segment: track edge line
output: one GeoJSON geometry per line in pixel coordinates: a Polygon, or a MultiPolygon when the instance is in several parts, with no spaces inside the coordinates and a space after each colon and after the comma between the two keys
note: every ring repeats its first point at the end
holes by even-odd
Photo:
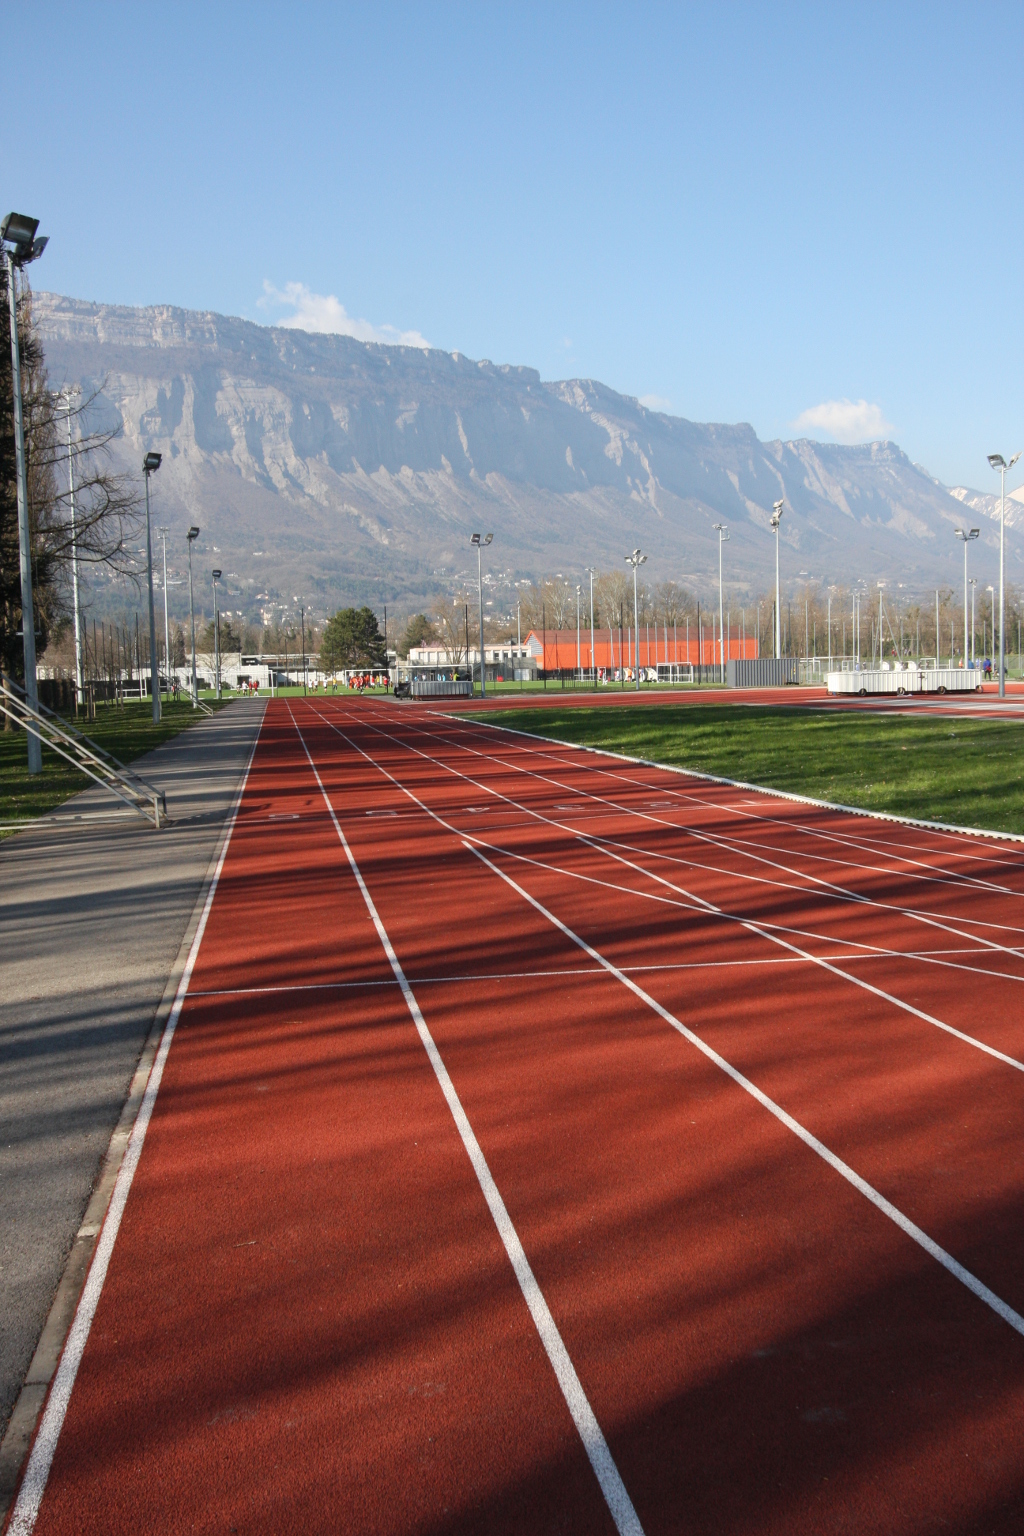
{"type": "Polygon", "coordinates": [[[85,1211],[0,1446],[0,1530],[9,1531],[5,1521],[18,1495],[52,1386],[91,1270],[92,1263],[116,1184],[144,1099],[159,1046],[178,993],[198,926],[233,828],[266,713],[264,708],[241,780],[228,810],[150,1028],[141,1051],[126,1098],[95,1181],[85,1211]]]}

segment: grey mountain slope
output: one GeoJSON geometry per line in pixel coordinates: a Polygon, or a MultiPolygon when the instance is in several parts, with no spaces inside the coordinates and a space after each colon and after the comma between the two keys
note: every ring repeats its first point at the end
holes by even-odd
{"type": "MultiPolygon", "coordinates": [[[[261,591],[288,602],[311,593],[314,607],[352,598],[416,602],[470,569],[468,537],[476,528],[495,530],[494,560],[510,577],[578,573],[588,564],[620,568],[624,552],[638,542],[649,552],[651,580],[678,577],[706,590],[717,570],[717,521],[729,523],[728,573],[736,593],[766,589],[773,571],[771,502],[784,495],[783,568],[786,578],[843,582],[883,579],[916,588],[956,581],[961,568],[952,529],[963,518],[963,504],[890,442],[848,448],[805,441],[761,443],[749,425],[703,425],[657,413],[593,380],[544,383],[536,371],[431,350],[377,345],[178,309],[106,306],[40,293],[33,298],[53,385],[72,380],[104,391],[96,409],[124,429],[116,450],[123,465],[135,467],[149,448],[165,454],[164,466],[153,484],[160,520],[179,538],[187,520],[203,527],[205,550],[230,565],[240,608],[258,606],[261,591]]],[[[1024,537],[1011,530],[1011,573],[1024,555],[1024,537]]],[[[979,576],[991,561],[991,548],[979,551],[979,576]]],[[[997,537],[988,521],[983,545],[997,537]]]]}

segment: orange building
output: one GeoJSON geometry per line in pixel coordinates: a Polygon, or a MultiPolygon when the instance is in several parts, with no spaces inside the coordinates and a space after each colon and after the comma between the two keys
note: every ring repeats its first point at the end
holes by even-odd
{"type": "MultiPolygon", "coordinates": [[[[632,626],[622,629],[595,628],[592,655],[590,626],[579,631],[577,651],[577,630],[530,630],[524,646],[536,661],[538,669],[547,672],[569,671],[577,669],[613,672],[638,666],[654,671],[659,666],[721,665],[722,659],[720,641],[716,625],[713,638],[711,625],[702,623],[700,636],[695,621],[690,621],[688,639],[686,625],[640,625],[638,649],[632,626]]],[[[725,659],[757,659],[758,641],[734,628],[725,636],[725,659]]]]}

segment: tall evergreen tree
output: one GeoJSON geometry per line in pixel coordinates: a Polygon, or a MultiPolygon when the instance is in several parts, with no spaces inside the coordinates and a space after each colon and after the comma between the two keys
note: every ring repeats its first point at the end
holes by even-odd
{"type": "Polygon", "coordinates": [[[376,616],[369,607],[358,609],[351,608],[339,610],[328,622],[324,630],[319,651],[321,669],[327,671],[358,667],[383,667],[387,664],[384,640],[380,632],[376,616]]]}

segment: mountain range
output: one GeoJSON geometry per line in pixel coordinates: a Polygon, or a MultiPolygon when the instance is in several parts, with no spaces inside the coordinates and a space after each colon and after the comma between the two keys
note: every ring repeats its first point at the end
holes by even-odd
{"type": "MultiPolygon", "coordinates": [[[[94,419],[121,430],[112,448],[118,467],[137,471],[147,450],[160,451],[164,464],[152,483],[154,522],[169,526],[169,562],[180,572],[188,523],[203,529],[196,551],[200,569],[216,563],[226,570],[230,605],[249,618],[289,613],[301,602],[317,613],[364,600],[408,611],[475,574],[469,534],[494,531],[490,568],[499,585],[558,574],[577,580],[587,566],[622,569],[623,556],[637,544],[648,553],[650,580],[678,579],[702,593],[718,582],[718,522],[730,529],[724,560],[727,589],[742,599],[775,581],[771,504],[782,496],[781,561],[784,582],[902,583],[912,592],[962,581],[962,552],[953,532],[968,511],[984,533],[972,556],[978,579],[991,580],[998,543],[998,498],[963,487],[946,488],[890,441],[847,447],[804,440],[761,442],[750,425],[698,424],[653,410],[593,380],[542,381],[536,370],[431,349],[376,344],[174,308],[110,306],[39,292],[32,301],[53,387],[77,382],[94,400],[94,419]]],[[[1008,577],[1024,579],[1024,503],[1012,500],[1007,515],[1008,577]]],[[[172,606],[187,606],[187,594],[176,588],[172,606]]]]}

